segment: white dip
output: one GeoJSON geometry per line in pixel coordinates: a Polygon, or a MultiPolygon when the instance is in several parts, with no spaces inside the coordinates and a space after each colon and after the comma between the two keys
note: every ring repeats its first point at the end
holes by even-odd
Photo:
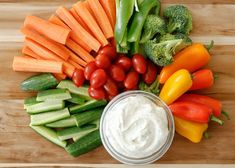
{"type": "Polygon", "coordinates": [[[165,143],[169,132],[168,127],[168,123],[166,114],[164,109],[156,105],[150,100],[143,96],[140,95],[136,96],[132,96],[124,99],[117,103],[113,108],[109,110],[105,119],[105,134],[109,141],[111,146],[119,153],[128,157],[136,158],[140,158],[149,156],[154,153],[162,147],[165,143]]]}

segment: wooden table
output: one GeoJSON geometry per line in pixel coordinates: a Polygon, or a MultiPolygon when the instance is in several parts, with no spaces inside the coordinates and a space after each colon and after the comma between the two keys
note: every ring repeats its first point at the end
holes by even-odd
{"type": "MultiPolygon", "coordinates": [[[[35,133],[28,127],[29,121],[29,117],[23,109],[22,100],[30,94],[20,91],[19,86],[20,82],[32,74],[26,73],[19,73],[13,72],[11,67],[13,56],[21,55],[21,48],[23,39],[19,31],[24,19],[27,14],[33,14],[47,19],[55,10],[60,5],[70,6],[75,0],[45,0],[41,1],[37,0],[0,0],[0,77],[1,81],[0,94],[0,163],[41,163],[72,164],[76,163],[81,164],[114,164],[118,163],[101,147],[96,150],[78,158],[74,158],[70,156],[62,149],[44,139],[35,133]]],[[[156,163],[235,163],[235,74],[235,0],[166,0],[162,2],[164,7],[169,4],[180,3],[185,4],[192,12],[194,29],[191,36],[194,41],[201,42],[208,42],[213,39],[216,45],[212,51],[212,59],[209,66],[219,77],[213,88],[200,92],[222,100],[225,109],[231,116],[232,120],[225,122],[224,126],[219,126],[215,124],[211,124],[208,131],[210,135],[209,140],[204,140],[198,144],[194,144],[178,135],[175,136],[172,146],[163,158],[156,163]]]]}

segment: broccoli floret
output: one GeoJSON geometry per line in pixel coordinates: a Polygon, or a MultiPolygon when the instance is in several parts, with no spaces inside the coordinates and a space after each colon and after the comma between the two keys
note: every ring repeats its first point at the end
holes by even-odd
{"type": "Polygon", "coordinates": [[[157,43],[156,39],[155,39],[147,41],[144,45],[144,49],[146,56],[150,59],[156,64],[160,66],[165,66],[171,64],[173,61],[173,56],[176,52],[177,47],[181,46],[183,42],[183,40],[181,39],[170,40],[158,43],[157,43]]]}
{"type": "Polygon", "coordinates": [[[192,26],[192,16],[189,10],[185,7],[181,5],[173,5],[175,6],[171,6],[165,9],[163,13],[164,18],[166,18],[168,22],[167,23],[167,29],[169,33],[173,33],[173,32],[177,33],[181,33],[186,34],[188,35],[190,31],[191,31],[193,27],[192,26]]]}
{"type": "Polygon", "coordinates": [[[167,34],[164,35],[160,37],[159,42],[163,42],[165,41],[178,39],[182,39],[184,41],[180,44],[182,45],[177,46],[175,50],[175,53],[179,52],[179,51],[188,46],[192,44],[192,40],[186,35],[179,33],[174,35],[172,34],[167,33],[167,34]]]}
{"type": "Polygon", "coordinates": [[[161,36],[162,35],[166,33],[166,26],[165,22],[160,16],[154,15],[148,15],[144,24],[143,31],[143,32],[140,43],[144,43],[149,40],[152,39],[158,32],[161,36]]]}

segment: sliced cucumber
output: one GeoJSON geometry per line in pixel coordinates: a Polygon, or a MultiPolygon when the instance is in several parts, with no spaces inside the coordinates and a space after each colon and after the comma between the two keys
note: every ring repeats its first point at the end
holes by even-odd
{"type": "Polygon", "coordinates": [[[36,132],[50,141],[64,148],[66,147],[67,143],[66,141],[63,141],[59,139],[56,133],[53,129],[45,127],[46,126],[34,126],[30,125],[31,128],[36,132]]]}
{"type": "Polygon", "coordinates": [[[50,73],[46,73],[44,74],[36,75],[29,78],[28,78],[21,83],[21,89],[25,91],[37,91],[44,90],[55,87],[58,83],[57,79],[51,74],[50,73]]]}
{"type": "Polygon", "coordinates": [[[96,128],[99,128],[100,122],[100,118],[98,119],[93,121],[88,124],[94,124],[98,127],[96,128]]]}
{"type": "Polygon", "coordinates": [[[60,140],[65,140],[70,139],[76,136],[80,136],[84,135],[83,136],[90,132],[94,131],[96,129],[96,125],[88,125],[81,128],[79,127],[74,127],[68,128],[61,130],[57,131],[57,134],[60,140]]]}
{"type": "Polygon", "coordinates": [[[49,89],[51,90],[46,90],[38,92],[36,100],[39,101],[54,100],[66,100],[72,98],[68,90],[64,89],[49,89]]]}
{"type": "Polygon", "coordinates": [[[88,134],[84,136],[75,142],[69,145],[65,148],[68,153],[75,157],[76,157],[80,155],[84,154],[98,147],[102,144],[100,135],[99,130],[94,130],[96,131],[91,132],[88,134]]]}
{"type": "Polygon", "coordinates": [[[60,120],[47,124],[45,125],[48,127],[55,128],[59,128],[72,127],[77,126],[77,124],[76,120],[74,116],[69,116],[71,117],[60,120]]]}
{"type": "Polygon", "coordinates": [[[35,114],[39,113],[44,112],[55,110],[63,109],[65,105],[64,101],[60,100],[51,100],[49,101],[41,102],[39,103],[28,106],[27,105],[26,111],[30,114],[35,114]]]}
{"type": "Polygon", "coordinates": [[[47,112],[33,115],[29,116],[31,117],[31,123],[29,124],[34,125],[42,125],[47,124],[58,120],[62,120],[61,119],[69,117],[70,115],[68,108],[64,108],[66,109],[60,110],[47,112]]]}
{"type": "Polygon", "coordinates": [[[79,127],[83,125],[91,122],[95,120],[100,119],[101,116],[103,111],[103,108],[98,108],[100,109],[96,109],[88,111],[74,115],[74,116],[76,120],[77,126],[79,127]]]}
{"type": "Polygon", "coordinates": [[[31,97],[24,99],[24,108],[25,110],[28,106],[33,105],[39,103],[36,99],[36,96],[32,97],[31,97]]]}
{"type": "Polygon", "coordinates": [[[76,113],[85,111],[98,107],[103,106],[107,104],[107,101],[105,100],[91,100],[89,101],[88,101],[84,104],[80,105],[76,105],[69,108],[70,112],[72,113],[76,113]]]}
{"type": "Polygon", "coordinates": [[[61,81],[58,85],[57,88],[66,89],[68,89],[70,93],[76,94],[82,97],[87,100],[93,99],[89,96],[88,91],[88,87],[84,86],[78,87],[70,80],[65,80],[61,81]]]}
{"type": "Polygon", "coordinates": [[[81,105],[85,103],[86,101],[86,99],[80,96],[75,94],[71,94],[71,96],[72,98],[67,100],[67,101],[72,103],[81,105]]]}

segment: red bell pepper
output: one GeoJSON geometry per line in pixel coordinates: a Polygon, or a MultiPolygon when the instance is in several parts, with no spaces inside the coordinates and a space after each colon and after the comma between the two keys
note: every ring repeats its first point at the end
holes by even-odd
{"type": "Polygon", "coordinates": [[[222,103],[220,101],[210,97],[202,95],[192,94],[186,94],[182,95],[178,100],[177,98],[178,103],[180,101],[189,101],[202,104],[207,106],[213,109],[213,114],[215,117],[219,117],[222,113],[227,119],[230,119],[229,116],[226,112],[222,111],[222,103]]]}
{"type": "Polygon", "coordinates": [[[213,72],[209,69],[201,69],[203,70],[196,71],[196,72],[192,74],[192,79],[193,83],[190,89],[191,90],[197,90],[201,89],[210,88],[214,83],[214,77],[213,72]]]}
{"type": "Polygon", "coordinates": [[[202,123],[208,123],[210,120],[218,123],[221,125],[223,125],[223,121],[222,121],[214,116],[212,112],[213,111],[212,108],[209,107],[205,105],[193,102],[187,101],[182,101],[180,102],[176,102],[172,104],[169,106],[174,116],[179,117],[186,120],[202,123]]]}

